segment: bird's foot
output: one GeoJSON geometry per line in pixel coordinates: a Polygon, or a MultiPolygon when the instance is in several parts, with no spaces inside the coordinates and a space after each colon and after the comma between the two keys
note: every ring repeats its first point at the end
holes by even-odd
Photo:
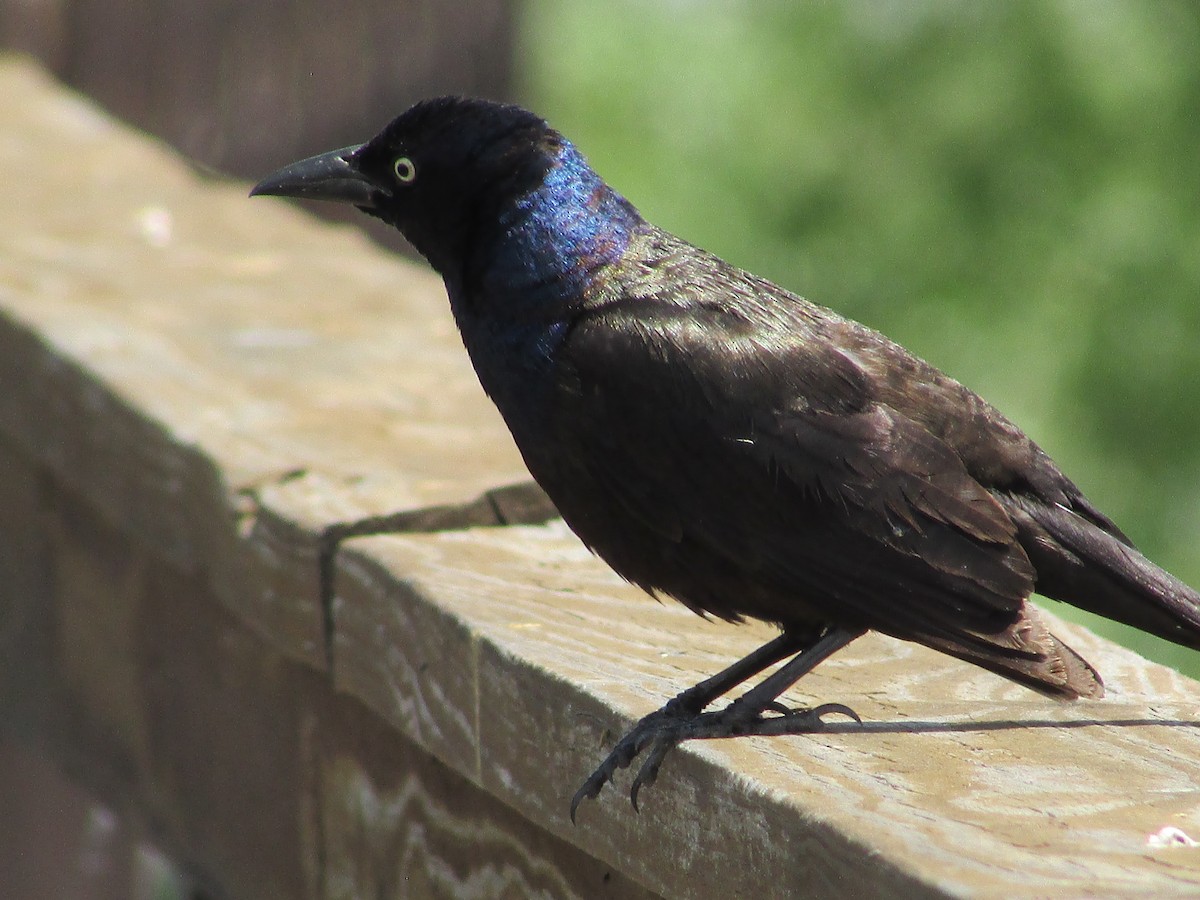
{"type": "Polygon", "coordinates": [[[647,747],[650,751],[639,768],[630,789],[630,801],[637,812],[640,789],[653,784],[664,760],[672,748],[687,740],[724,738],[755,735],[777,735],[815,733],[824,729],[823,715],[838,714],[861,723],[859,716],[844,704],[829,703],[813,708],[792,709],[774,700],[758,710],[736,701],[721,710],[708,713],[685,709],[673,701],[663,708],[643,718],[625,735],[597,769],[583,784],[572,799],[570,814],[573,823],[579,805],[583,800],[596,798],[606,783],[611,782],[617,770],[627,768],[647,747]],[[769,711],[776,715],[763,715],[769,711]]]}
{"type": "Polygon", "coordinates": [[[573,797],[570,808],[570,818],[574,824],[577,810],[582,800],[596,798],[604,786],[611,781],[617,770],[628,767],[637,756],[664,732],[692,720],[700,714],[700,710],[686,706],[677,698],[667,703],[664,707],[644,717],[627,733],[620,740],[602,763],[583,784],[573,797]]]}

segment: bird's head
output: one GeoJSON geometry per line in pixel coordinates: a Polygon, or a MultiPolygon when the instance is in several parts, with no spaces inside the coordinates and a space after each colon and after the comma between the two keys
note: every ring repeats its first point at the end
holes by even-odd
{"type": "Polygon", "coordinates": [[[531,206],[526,198],[556,181],[570,181],[574,189],[560,187],[548,203],[595,205],[593,182],[603,185],[567,140],[538,116],[519,107],[474,99],[447,97],[420,102],[394,120],[368,142],[299,161],[272,174],[255,186],[250,195],[274,195],[348,203],[398,228],[438,271],[449,277],[482,242],[494,241],[497,231],[512,231],[513,218],[531,206]],[[551,176],[555,170],[565,170],[565,176],[551,176]]]}

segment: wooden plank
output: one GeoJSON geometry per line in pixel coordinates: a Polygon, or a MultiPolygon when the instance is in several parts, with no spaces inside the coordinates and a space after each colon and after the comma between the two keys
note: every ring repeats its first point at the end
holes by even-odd
{"type": "Polygon", "coordinates": [[[343,698],[328,707],[312,737],[319,774],[315,804],[320,816],[323,898],[491,897],[593,900],[599,897],[644,900],[657,896],[616,867],[590,856],[564,838],[547,833],[540,824],[432,756],[360,706],[343,698]]]}
{"type": "Polygon", "coordinates": [[[1177,848],[1155,849],[1147,839],[1167,826],[1200,838],[1200,684],[1057,619],[1054,630],[1100,669],[1110,690],[1106,700],[1062,705],[995,676],[918,646],[871,634],[825,663],[787,696],[791,703],[847,702],[865,718],[864,726],[845,724],[819,736],[741,739],[688,746],[669,761],[635,817],[624,794],[629,776],[581,811],[578,829],[566,819],[570,795],[634,719],[774,636],[770,627],[705,622],[676,604],[656,604],[596,560],[560,525],[361,539],[353,544],[338,581],[338,685],[526,815],[668,896],[972,895],[1190,896],[1200,892],[1200,853],[1177,848]]]}
{"type": "Polygon", "coordinates": [[[499,417],[477,388],[435,276],[376,249],[350,228],[317,225],[301,212],[273,200],[248,201],[245,186],[202,179],[158,144],[123,128],[52,84],[31,67],[11,60],[0,65],[0,95],[7,127],[0,162],[10,172],[25,171],[33,159],[46,177],[12,178],[0,195],[0,312],[7,318],[0,336],[0,382],[23,387],[0,392],[0,425],[37,460],[186,568],[204,566],[246,618],[298,656],[323,665],[324,649],[313,553],[280,518],[312,531],[329,522],[437,504],[465,502],[489,488],[527,476],[499,417]],[[242,517],[239,531],[227,527],[234,513],[242,517]]]}
{"type": "Polygon", "coordinates": [[[0,585],[26,584],[35,602],[14,605],[8,591],[0,595],[0,752],[9,746],[65,772],[70,782],[46,778],[47,799],[73,798],[69,807],[35,811],[20,768],[0,771],[0,797],[15,797],[0,833],[0,896],[27,897],[37,871],[5,854],[28,852],[30,828],[49,843],[34,860],[65,860],[64,872],[82,885],[71,897],[102,888],[101,871],[128,866],[132,842],[146,839],[166,852],[200,896],[271,899],[436,896],[651,897],[649,892],[612,867],[557,837],[429,754],[311,668],[287,658],[221,605],[200,576],[181,572],[84,501],[63,491],[0,440],[2,472],[26,476],[16,483],[0,478],[0,524],[9,535],[36,519],[38,552],[25,556],[0,554],[0,585]],[[106,809],[97,821],[113,823],[115,841],[63,834],[98,803],[106,809]],[[93,871],[71,871],[72,860],[86,860],[93,871]]]}

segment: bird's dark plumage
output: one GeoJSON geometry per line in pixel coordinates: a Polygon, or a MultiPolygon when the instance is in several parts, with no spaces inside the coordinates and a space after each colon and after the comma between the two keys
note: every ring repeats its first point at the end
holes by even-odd
{"type": "Polygon", "coordinates": [[[483,387],[500,409],[531,472],[581,539],[629,581],[704,613],[735,620],[747,615],[779,624],[784,637],[641,721],[575,798],[594,795],[617,768],[652,748],[634,787],[652,780],[664,753],[681,739],[779,730],[779,718],[793,717],[796,731],[818,727],[829,706],[805,713],[783,710],[774,697],[819,660],[870,629],[937,648],[1058,698],[1100,697],[1104,690],[1095,670],[1048,631],[1029,599],[1034,590],[1190,647],[1200,649],[1200,595],[1148,561],[1029,438],[980,397],[883,336],[737,268],[651,225],[592,171],[571,143],[525,109],[448,97],[417,104],[368,143],[297,163],[262,182],[254,192],[348,201],[398,228],[444,277],[455,317],[483,387]],[[702,712],[709,702],[770,664],[795,654],[798,660],[719,714],[702,712]]]}

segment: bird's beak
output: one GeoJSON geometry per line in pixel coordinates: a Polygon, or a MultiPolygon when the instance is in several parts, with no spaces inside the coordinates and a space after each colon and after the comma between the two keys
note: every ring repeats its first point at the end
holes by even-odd
{"type": "Polygon", "coordinates": [[[250,192],[250,196],[269,195],[348,203],[371,209],[383,189],[363,174],[354,163],[353,154],[363,145],[355,145],[302,160],[282,168],[259,182],[250,192]]]}

